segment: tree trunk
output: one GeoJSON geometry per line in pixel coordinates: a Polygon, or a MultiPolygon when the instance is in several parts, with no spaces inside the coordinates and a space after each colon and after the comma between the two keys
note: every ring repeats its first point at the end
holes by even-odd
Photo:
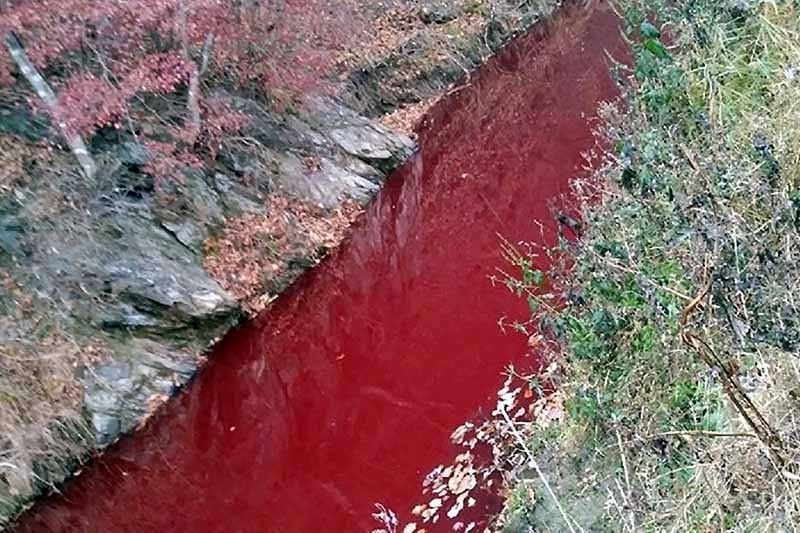
{"type": "Polygon", "coordinates": [[[189,143],[194,144],[201,131],[201,111],[199,102],[200,80],[200,74],[199,69],[195,67],[191,72],[188,87],[187,103],[188,119],[187,118],[190,135],[189,143]]]}
{"type": "MultiPolygon", "coordinates": [[[[31,86],[36,94],[44,103],[52,118],[57,121],[59,120],[58,98],[45,79],[39,72],[28,57],[21,43],[14,34],[8,34],[5,39],[7,47],[12,58],[15,62],[21,73],[31,86]]],[[[93,179],[96,172],[96,165],[82,137],[76,133],[70,132],[63,122],[57,122],[58,126],[71,151],[77,160],[86,178],[93,179]]]]}
{"type": "MultiPolygon", "coordinates": [[[[189,80],[187,95],[187,109],[188,115],[187,120],[189,135],[189,142],[193,145],[201,131],[200,86],[201,78],[207,68],[214,41],[214,34],[209,32],[202,49],[201,54],[200,65],[194,64],[189,80]]],[[[188,5],[186,0],[182,0],[179,5],[176,24],[183,51],[184,60],[188,63],[192,63],[190,48],[188,26],[189,20],[188,5]]]]}
{"type": "MultiPolygon", "coordinates": [[[[199,100],[200,100],[200,86],[201,78],[207,69],[215,37],[213,33],[209,33],[204,43],[201,54],[200,65],[196,65],[192,70],[189,81],[187,101],[187,105],[189,116],[188,118],[192,137],[191,141],[194,142],[199,135],[201,130],[201,112],[199,100]]],[[[185,54],[187,61],[191,60],[188,53],[188,47],[185,47],[185,54]]]]}

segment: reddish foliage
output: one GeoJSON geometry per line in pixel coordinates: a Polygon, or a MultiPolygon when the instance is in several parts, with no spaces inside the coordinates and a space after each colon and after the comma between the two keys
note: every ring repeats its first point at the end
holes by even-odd
{"type": "MultiPolygon", "coordinates": [[[[200,78],[196,105],[205,123],[199,132],[196,123],[191,125],[190,144],[200,141],[209,142],[212,154],[220,136],[243,126],[242,117],[229,112],[221,101],[203,101],[203,89],[216,83],[234,84],[233,89],[254,84],[266,90],[297,93],[324,86],[323,80],[337,55],[354,35],[356,18],[345,0],[10,0],[0,15],[0,37],[12,32],[21,42],[31,60],[44,72],[58,92],[59,104],[54,118],[71,132],[90,135],[102,127],[131,125],[131,102],[142,96],[174,93],[178,89],[187,85],[192,75],[200,78]]],[[[0,54],[0,85],[12,82],[13,64],[6,54],[0,54]]]]}
{"type": "Polygon", "coordinates": [[[245,127],[248,121],[248,116],[241,112],[233,109],[229,100],[222,97],[208,97],[204,102],[204,108],[205,118],[203,126],[202,137],[203,144],[207,147],[212,157],[216,157],[218,151],[224,138],[228,135],[241,130],[245,127]]]}
{"type": "Polygon", "coordinates": [[[57,118],[59,122],[65,124],[69,131],[81,133],[91,132],[97,127],[113,125],[125,108],[127,100],[124,92],[91,74],[86,74],[73,77],[62,87],[59,96],[61,114],[57,118]]]}
{"type": "Polygon", "coordinates": [[[162,180],[171,179],[182,183],[183,179],[180,169],[187,167],[198,167],[202,166],[202,160],[190,151],[182,144],[162,142],[150,140],[145,140],[143,144],[148,151],[150,159],[144,169],[155,178],[156,189],[160,188],[162,180]]]}

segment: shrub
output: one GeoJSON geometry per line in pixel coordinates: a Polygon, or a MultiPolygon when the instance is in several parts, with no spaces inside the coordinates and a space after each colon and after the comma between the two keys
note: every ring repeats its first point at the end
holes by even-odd
{"type": "MultiPolygon", "coordinates": [[[[170,143],[191,149],[198,140],[212,140],[220,121],[213,125],[203,119],[218,113],[220,102],[206,98],[204,87],[223,84],[236,90],[297,94],[322,87],[338,52],[358,33],[358,19],[346,0],[285,0],[265,2],[258,0],[137,0],[115,1],[89,0],[11,0],[0,15],[0,33],[6,41],[8,56],[0,57],[0,84],[12,84],[17,73],[26,78],[36,94],[38,107],[47,112],[90,177],[94,172],[94,165],[83,138],[102,128],[128,129],[135,136],[141,119],[169,123],[170,143]],[[181,89],[187,111],[177,119],[168,115],[160,116],[147,97],[175,95],[181,89]]],[[[161,155],[174,156],[171,149],[161,155]]],[[[241,121],[229,120],[229,127],[241,121]]]]}
{"type": "MultiPolygon", "coordinates": [[[[576,243],[563,243],[561,267],[548,274],[555,292],[542,297],[525,276],[525,254],[512,254],[523,293],[536,298],[534,321],[563,348],[558,381],[568,409],[557,430],[539,436],[534,422],[520,446],[530,449],[535,441],[565,515],[549,516],[541,502],[532,501],[521,516],[518,497],[501,521],[514,531],[530,527],[572,528],[578,525],[590,531],[790,531],[798,522],[799,478],[795,470],[800,456],[797,395],[799,323],[796,295],[798,285],[800,141],[797,102],[800,97],[800,12],[792,2],[618,1],[634,60],[632,66],[616,65],[625,96],[620,103],[603,108],[605,142],[611,148],[592,177],[577,182],[586,230],[576,243]],[[567,295],[561,308],[549,307],[556,294],[567,295]],[[586,519],[586,503],[592,501],[598,512],[586,519]],[[531,518],[520,527],[520,516],[531,518]]],[[[525,474],[516,474],[519,483],[531,483],[525,474]]]]}

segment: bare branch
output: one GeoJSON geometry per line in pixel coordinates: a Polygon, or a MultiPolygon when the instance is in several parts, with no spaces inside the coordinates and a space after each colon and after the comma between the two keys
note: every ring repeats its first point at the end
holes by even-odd
{"type": "Polygon", "coordinates": [[[69,131],[65,123],[59,121],[59,106],[57,96],[45,79],[28,57],[22,45],[16,36],[10,33],[6,37],[6,46],[11,56],[23,76],[31,86],[36,94],[45,104],[51,116],[56,120],[57,124],[71,151],[77,160],[86,178],[93,179],[96,172],[96,165],[90,153],[84,140],[79,134],[69,131]]]}
{"type": "MultiPolygon", "coordinates": [[[[200,134],[201,128],[200,88],[201,78],[208,67],[216,35],[211,31],[206,37],[201,51],[200,64],[195,63],[190,74],[187,95],[188,129],[191,135],[191,142],[195,141],[200,134]]],[[[182,44],[184,60],[188,63],[193,62],[189,48],[188,25],[188,7],[185,1],[180,4],[177,21],[178,29],[182,44]]]]}

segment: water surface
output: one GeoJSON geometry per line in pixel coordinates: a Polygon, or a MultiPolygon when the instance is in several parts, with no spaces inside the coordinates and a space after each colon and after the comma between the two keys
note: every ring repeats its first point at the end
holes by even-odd
{"type": "MultiPolygon", "coordinates": [[[[122,441],[65,488],[64,494],[35,507],[18,530],[26,532],[371,532],[373,502],[383,502],[407,519],[412,506],[422,500],[421,479],[438,464],[451,462],[455,452],[448,435],[464,421],[487,416],[508,363],[534,368],[524,337],[497,327],[500,316],[523,317],[526,305],[487,279],[501,263],[498,233],[509,239],[554,242],[557,230],[550,211],[583,165],[582,153],[592,149],[598,102],[612,98],[616,91],[607,71],[606,51],[621,52],[616,19],[600,2],[592,7],[568,10],[545,30],[541,27],[515,42],[470,79],[469,86],[436,106],[420,128],[420,153],[394,175],[339,250],[299,282],[267,312],[220,343],[208,365],[187,392],[170,403],[143,431],[122,441]]],[[[489,498],[476,509],[484,518],[497,502],[489,498]]],[[[441,521],[426,531],[451,531],[452,524],[441,521]]]]}

